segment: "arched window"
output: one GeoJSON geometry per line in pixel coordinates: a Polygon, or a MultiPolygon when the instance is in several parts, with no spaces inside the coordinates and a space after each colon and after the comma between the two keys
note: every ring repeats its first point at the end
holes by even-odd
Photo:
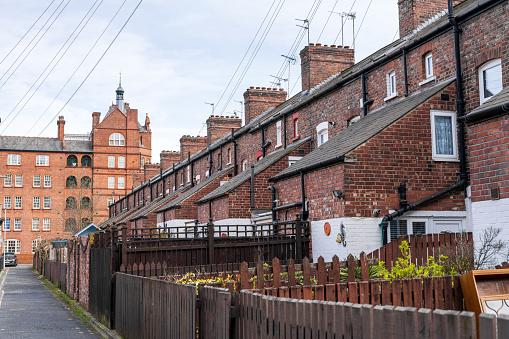
{"type": "Polygon", "coordinates": [[[91,186],[91,178],[87,176],[85,176],[81,178],[81,187],[84,188],[90,188],[91,186]]]}
{"type": "Polygon", "coordinates": [[[87,218],[83,218],[81,222],[81,226],[82,228],[87,227],[91,222],[90,223],[90,219],[87,218]]]}
{"type": "Polygon", "coordinates": [[[125,145],[125,141],[124,136],[120,133],[116,132],[116,133],[111,134],[109,138],[109,145],[112,146],[123,146],[125,145]]]}
{"type": "Polygon", "coordinates": [[[78,164],[78,160],[76,156],[74,155],[69,155],[67,158],[67,166],[70,167],[77,167],[78,164]]]}
{"type": "Polygon", "coordinates": [[[83,197],[81,201],[81,208],[84,209],[90,209],[91,205],[91,201],[89,197],[83,197]]]}
{"type": "Polygon", "coordinates": [[[76,209],[77,205],[77,201],[76,198],[72,197],[68,197],[66,200],[66,209],[76,209]]]}
{"type": "Polygon", "coordinates": [[[81,167],[91,167],[91,157],[87,155],[86,155],[81,158],[81,167]]]}
{"type": "Polygon", "coordinates": [[[68,218],[65,222],[65,227],[66,231],[76,231],[76,220],[73,218],[68,218]]]}
{"type": "Polygon", "coordinates": [[[66,180],[66,187],[74,188],[77,187],[77,181],[76,177],[72,176],[69,176],[66,180]]]}
{"type": "Polygon", "coordinates": [[[328,127],[329,123],[326,121],[317,125],[316,129],[317,133],[317,146],[319,146],[323,144],[328,141],[328,127]]]}

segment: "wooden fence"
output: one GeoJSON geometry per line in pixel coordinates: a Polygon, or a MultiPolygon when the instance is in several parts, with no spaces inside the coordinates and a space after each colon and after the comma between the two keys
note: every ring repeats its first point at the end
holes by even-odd
{"type": "Polygon", "coordinates": [[[67,264],[54,260],[44,260],[44,267],[43,276],[53,284],[62,290],[66,291],[67,285],[67,264]]]}
{"type": "Polygon", "coordinates": [[[376,258],[386,263],[386,267],[390,271],[397,259],[402,256],[399,247],[403,241],[407,241],[410,248],[410,262],[420,266],[424,265],[427,261],[428,257],[433,257],[436,263],[440,260],[440,255],[450,256],[460,256],[467,257],[473,261],[473,242],[472,233],[441,233],[439,234],[426,234],[401,236],[396,240],[368,254],[368,258],[376,258]]]}

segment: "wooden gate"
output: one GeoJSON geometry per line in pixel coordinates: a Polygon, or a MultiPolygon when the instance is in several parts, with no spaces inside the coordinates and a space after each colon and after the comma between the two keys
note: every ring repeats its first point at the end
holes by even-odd
{"type": "Polygon", "coordinates": [[[114,317],[112,316],[114,311],[114,292],[113,285],[114,281],[113,274],[111,270],[111,248],[107,247],[102,248],[91,248],[90,253],[89,298],[89,311],[102,323],[112,329],[114,325],[114,317]]]}

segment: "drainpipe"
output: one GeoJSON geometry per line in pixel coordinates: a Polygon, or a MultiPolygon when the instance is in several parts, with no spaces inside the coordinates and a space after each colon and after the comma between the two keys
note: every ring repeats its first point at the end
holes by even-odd
{"type": "Polygon", "coordinates": [[[233,153],[234,159],[234,175],[235,177],[238,173],[237,155],[237,143],[235,139],[234,130],[234,128],[232,128],[231,134],[233,146],[233,150],[234,154],[233,153]]]}
{"type": "Polygon", "coordinates": [[[366,104],[367,98],[367,91],[366,84],[365,73],[362,73],[361,76],[362,97],[363,109],[363,116],[366,116],[368,112],[368,108],[366,104]]]}
{"type": "Polygon", "coordinates": [[[173,168],[174,182],[174,193],[177,189],[177,175],[175,171],[175,164],[173,164],[173,168]]]}
{"type": "Polygon", "coordinates": [[[286,150],[287,146],[287,123],[286,116],[283,116],[283,121],[284,137],[284,147],[286,150]]]}
{"type": "Polygon", "coordinates": [[[254,178],[254,164],[251,164],[251,190],[250,194],[251,198],[251,208],[252,210],[255,206],[254,185],[255,187],[254,178]]]}
{"type": "Polygon", "coordinates": [[[208,147],[209,161],[209,176],[213,175],[212,174],[213,163],[212,154],[210,147],[208,147]]]}
{"type": "Polygon", "coordinates": [[[188,152],[188,158],[190,169],[190,174],[191,178],[190,179],[191,183],[191,187],[194,187],[194,164],[190,159],[190,152],[188,152]]]}
{"type": "Polygon", "coordinates": [[[271,144],[271,142],[267,142],[266,144],[265,139],[264,128],[262,127],[261,126],[259,122],[259,127],[261,131],[262,147],[262,154],[264,158],[266,155],[266,148],[268,148],[271,144]]]}
{"type": "Polygon", "coordinates": [[[301,185],[302,203],[302,215],[301,220],[307,220],[309,214],[306,208],[306,201],[305,190],[304,173],[302,170],[300,173],[301,181],[301,185]]]}
{"type": "Polygon", "coordinates": [[[271,191],[272,209],[272,222],[274,226],[276,222],[276,210],[275,212],[276,204],[276,199],[275,188],[274,186],[270,186],[267,188],[271,191]]]}
{"type": "Polygon", "coordinates": [[[161,166],[161,177],[162,183],[163,199],[166,196],[165,181],[164,177],[162,173],[162,163],[161,166]]]}

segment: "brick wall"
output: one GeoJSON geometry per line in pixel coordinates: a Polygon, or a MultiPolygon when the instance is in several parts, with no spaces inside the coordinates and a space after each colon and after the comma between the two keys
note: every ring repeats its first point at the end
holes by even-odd
{"type": "Polygon", "coordinates": [[[201,150],[207,147],[207,137],[185,135],[180,138],[180,149],[181,161],[188,158],[189,151],[191,155],[192,155],[201,150]]]}
{"type": "Polygon", "coordinates": [[[206,120],[207,130],[207,141],[208,145],[210,145],[219,139],[231,133],[232,129],[236,130],[241,127],[242,121],[239,117],[233,116],[211,116],[206,120]]]}
{"type": "Polygon", "coordinates": [[[79,304],[88,310],[89,296],[89,269],[90,247],[88,237],[81,237],[70,240],[70,248],[67,265],[67,293],[70,297],[79,302],[79,304]]]}
{"type": "Polygon", "coordinates": [[[244,92],[245,116],[245,125],[249,124],[251,121],[262,113],[282,103],[286,100],[287,94],[283,89],[259,87],[251,87],[244,92]]]}
{"type": "Polygon", "coordinates": [[[163,172],[164,171],[172,167],[173,164],[177,164],[180,162],[181,156],[180,152],[170,151],[163,150],[160,154],[160,163],[162,167],[163,172]]]}

